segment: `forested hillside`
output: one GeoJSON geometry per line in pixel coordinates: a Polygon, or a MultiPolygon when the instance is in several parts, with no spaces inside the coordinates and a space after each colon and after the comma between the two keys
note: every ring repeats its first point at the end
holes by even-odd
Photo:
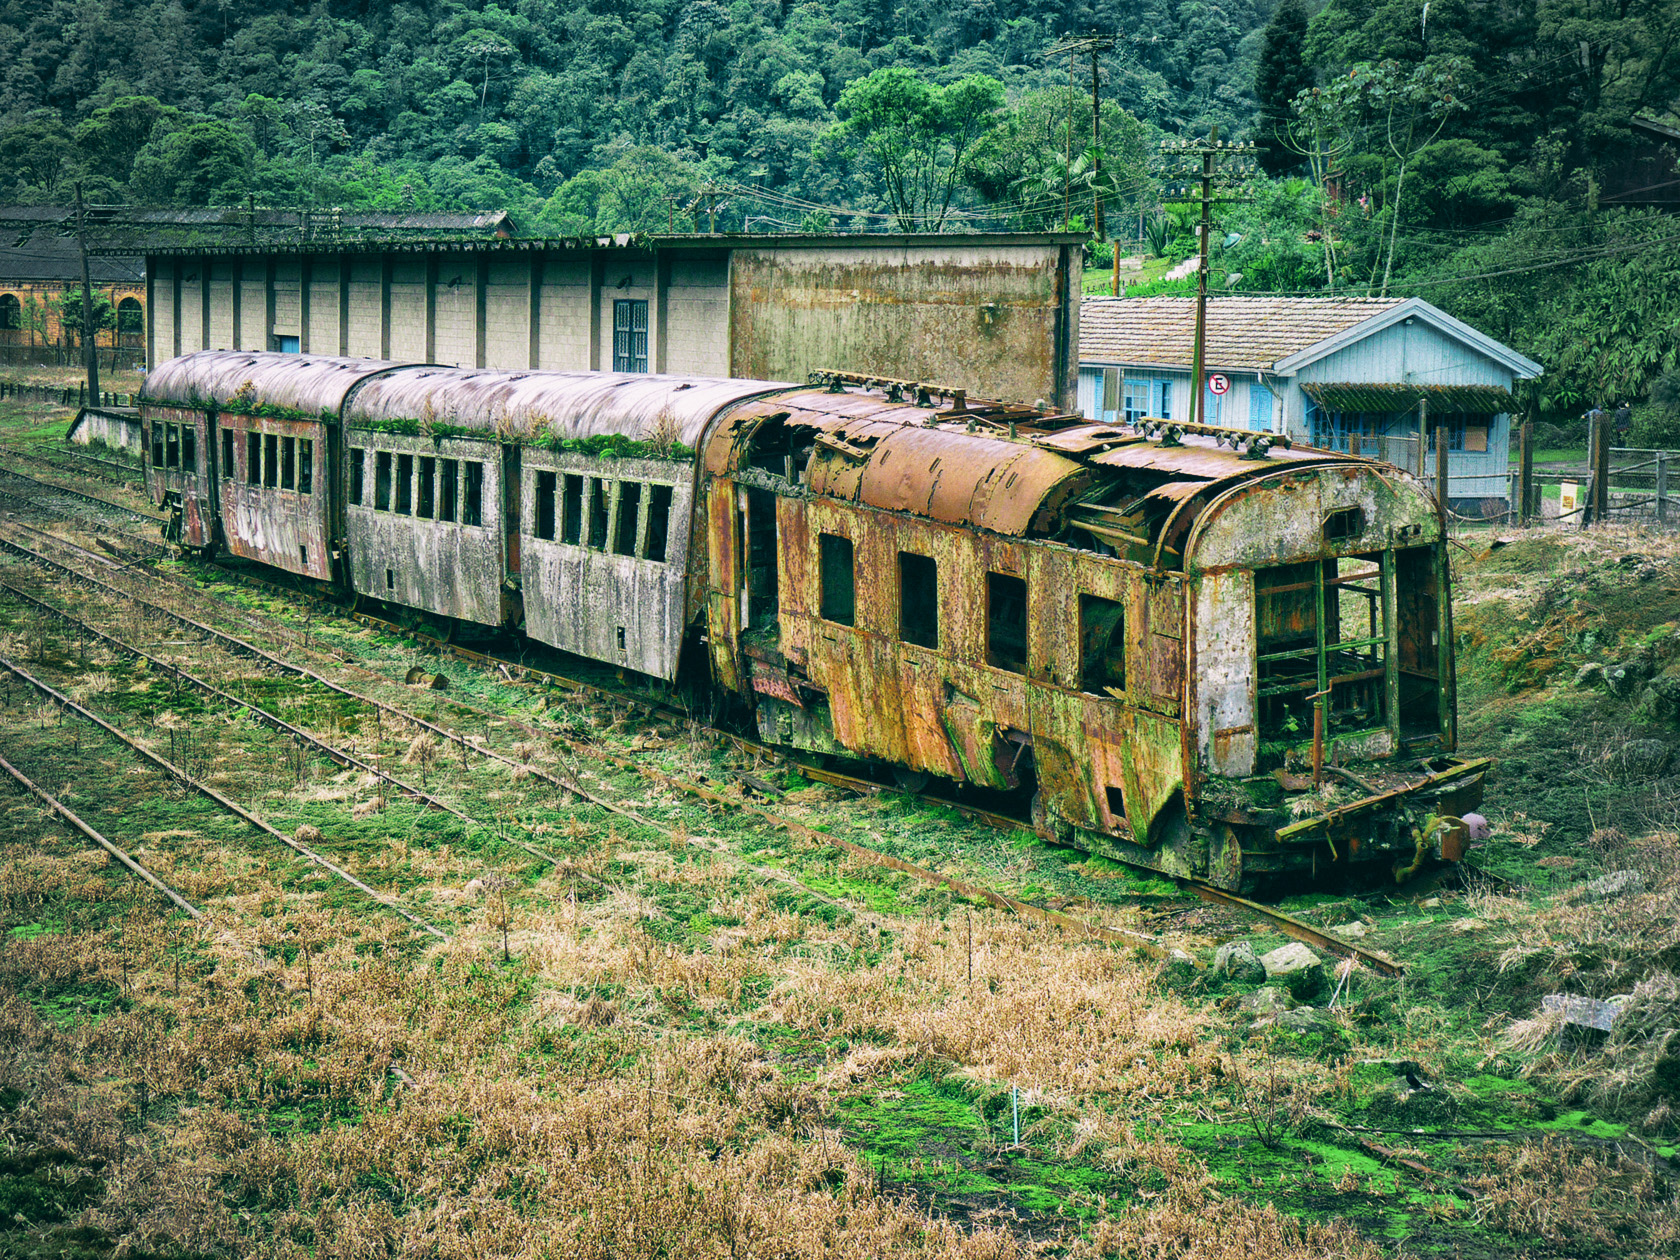
{"type": "Polygon", "coordinates": [[[1164,195],[1158,141],[1210,132],[1262,144],[1253,200],[1224,209],[1215,284],[1242,289],[1418,292],[1548,363],[1545,407],[1561,413],[1614,393],[1644,395],[1680,347],[1680,224],[1670,215],[1620,206],[1602,190],[1652,139],[1629,128],[1635,116],[1670,120],[1680,91],[1680,6],[1669,0],[1517,0],[1497,6],[1465,0],[1284,0],[955,3],[553,0],[292,6],[261,0],[25,4],[0,2],[0,199],[61,202],[78,180],[92,201],[190,205],[233,203],[427,209],[508,208],[528,233],[711,228],[739,230],[1090,226],[1092,200],[1102,195],[1113,232],[1167,257],[1190,252],[1189,213],[1164,195]],[[1096,31],[1118,36],[1102,60],[1102,148],[1092,147],[1090,63],[1051,51],[1066,37],[1096,31]]]}

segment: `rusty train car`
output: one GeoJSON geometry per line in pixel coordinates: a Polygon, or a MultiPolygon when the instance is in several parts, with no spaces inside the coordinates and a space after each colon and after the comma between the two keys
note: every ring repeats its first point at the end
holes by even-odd
{"type": "Polygon", "coordinates": [[[596,373],[490,371],[316,356],[201,351],[161,364],[146,384],[147,484],[184,546],[225,551],[360,596],[473,626],[505,629],[584,657],[734,698],[769,743],[892,767],[907,782],[926,775],[1032,795],[1035,823],[1049,837],[1128,863],[1235,888],[1278,876],[1407,869],[1461,855],[1463,829],[1429,823],[1477,806],[1487,763],[1457,757],[1449,573],[1438,510],[1417,480],[1388,465],[1239,432],[1155,422],[1121,428],[1034,407],[967,400],[961,391],[827,374],[810,384],[596,373]]]}

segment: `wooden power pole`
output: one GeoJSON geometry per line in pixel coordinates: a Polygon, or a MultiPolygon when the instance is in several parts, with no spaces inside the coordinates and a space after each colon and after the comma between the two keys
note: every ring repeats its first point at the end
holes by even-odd
{"type": "Polygon", "coordinates": [[[82,184],[78,182],[75,187],[76,203],[76,223],[82,285],[82,325],[81,332],[86,370],[89,403],[97,407],[100,401],[96,338],[93,331],[92,296],[86,237],[82,184]]]}

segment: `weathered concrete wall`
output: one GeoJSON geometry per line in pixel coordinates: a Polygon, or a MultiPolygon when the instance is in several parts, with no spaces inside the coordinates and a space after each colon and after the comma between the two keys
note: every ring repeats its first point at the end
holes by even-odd
{"type": "Polygon", "coordinates": [[[1077,250],[1053,244],[1039,246],[915,243],[894,250],[838,245],[825,248],[739,248],[733,252],[730,289],[731,375],[761,379],[803,380],[811,370],[826,368],[933,382],[968,389],[973,396],[1032,402],[1042,398],[1070,408],[1076,405],[1078,290],[1077,250]]]}
{"type": "Polygon", "coordinates": [[[87,407],[81,412],[67,435],[67,440],[72,444],[87,446],[101,445],[137,458],[144,455],[143,429],[138,416],[127,412],[110,412],[87,407]]]}
{"type": "Polygon", "coordinates": [[[350,283],[348,296],[349,318],[347,353],[353,356],[380,358],[384,355],[382,340],[382,267],[380,258],[376,255],[354,257],[351,264],[350,283]]]}
{"type": "Polygon", "coordinates": [[[436,324],[432,357],[435,362],[456,366],[472,367],[477,365],[478,270],[475,258],[467,255],[447,254],[437,258],[437,281],[433,297],[436,324]]]}
{"type": "Polygon", "coordinates": [[[545,260],[539,306],[539,367],[546,369],[569,370],[588,370],[595,366],[591,354],[592,265],[588,256],[551,255],[545,260]]]}
{"type": "Polygon", "coordinates": [[[409,256],[393,259],[390,289],[390,358],[399,361],[427,361],[427,281],[428,265],[425,259],[409,256]]]}
{"type": "Polygon", "coordinates": [[[711,259],[680,259],[672,261],[664,304],[665,318],[663,371],[713,376],[729,376],[729,357],[727,340],[718,334],[729,326],[729,261],[725,258],[711,259]]]}
{"type": "Polygon", "coordinates": [[[532,263],[528,257],[492,258],[488,265],[488,282],[485,298],[485,331],[486,355],[484,363],[474,365],[500,369],[523,369],[533,367],[530,358],[530,332],[532,263]]]}

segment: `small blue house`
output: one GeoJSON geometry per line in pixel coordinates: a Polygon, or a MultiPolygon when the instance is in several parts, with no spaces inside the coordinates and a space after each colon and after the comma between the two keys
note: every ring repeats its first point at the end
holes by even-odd
{"type": "MultiPolygon", "coordinates": [[[[1380,458],[1433,477],[1433,437],[1419,467],[1418,421],[1422,403],[1431,427],[1444,420],[1448,427],[1449,503],[1464,515],[1496,514],[1506,508],[1513,383],[1540,376],[1543,367],[1419,298],[1304,297],[1233,295],[1208,298],[1204,382],[1217,374],[1230,383],[1223,395],[1206,391],[1205,423],[1224,427],[1281,433],[1312,445],[1380,458]]],[[[1086,297],[1081,305],[1079,405],[1086,417],[1111,422],[1147,417],[1191,419],[1195,299],[1086,297]]]]}

